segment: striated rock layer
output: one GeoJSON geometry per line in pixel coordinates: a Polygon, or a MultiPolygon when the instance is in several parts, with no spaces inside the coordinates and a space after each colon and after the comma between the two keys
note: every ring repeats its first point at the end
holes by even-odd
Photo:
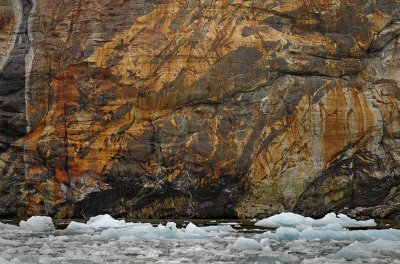
{"type": "Polygon", "coordinates": [[[342,0],[226,0],[222,1],[122,0],[0,0],[0,205],[0,217],[24,217],[29,215],[44,214],[62,218],[104,213],[127,217],[260,217],[288,210],[312,216],[321,216],[330,211],[353,210],[353,214],[387,217],[399,217],[400,153],[400,0],[342,0]]]}

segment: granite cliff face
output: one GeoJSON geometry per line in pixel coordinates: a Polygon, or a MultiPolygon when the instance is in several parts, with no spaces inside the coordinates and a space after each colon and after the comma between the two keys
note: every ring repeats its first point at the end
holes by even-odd
{"type": "Polygon", "coordinates": [[[400,216],[400,0],[320,0],[316,1],[264,0],[185,1],[155,0],[144,1],[134,0],[0,0],[0,204],[0,217],[22,217],[35,214],[45,214],[63,218],[108,212],[116,216],[133,217],[259,217],[287,210],[314,216],[345,209],[358,216],[393,217],[400,216]]]}

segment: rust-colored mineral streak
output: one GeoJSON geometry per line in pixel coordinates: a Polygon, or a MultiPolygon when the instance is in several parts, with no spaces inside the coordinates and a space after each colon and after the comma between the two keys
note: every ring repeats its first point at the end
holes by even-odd
{"type": "Polygon", "coordinates": [[[101,1],[81,0],[0,0],[0,205],[0,217],[23,217],[40,214],[64,218],[103,213],[126,217],[260,217],[283,211],[292,211],[316,217],[348,207],[353,216],[398,217],[400,188],[400,2],[396,0],[375,1],[355,0],[253,0],[197,1],[153,0],[146,1],[106,0],[101,1]]]}

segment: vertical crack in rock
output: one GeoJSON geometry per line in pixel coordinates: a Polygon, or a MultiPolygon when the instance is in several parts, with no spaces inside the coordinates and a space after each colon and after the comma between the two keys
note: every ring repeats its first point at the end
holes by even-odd
{"type": "MultiPolygon", "coordinates": [[[[35,214],[46,214],[61,218],[103,213],[132,217],[261,217],[286,210],[296,210],[300,213],[313,214],[356,207],[379,206],[384,202],[391,208],[398,200],[391,197],[400,181],[400,116],[398,24],[399,0],[367,2],[358,0],[298,1],[255,0],[251,1],[178,1],[154,0],[142,1],[106,0],[98,1],[0,0],[0,164],[0,217],[24,217],[35,214]]],[[[384,214],[394,216],[391,209],[384,214]]]]}
{"type": "Polygon", "coordinates": [[[30,79],[30,75],[32,70],[32,66],[35,53],[34,54],[34,49],[32,45],[33,36],[32,31],[32,15],[35,11],[36,5],[36,0],[30,0],[31,4],[30,12],[29,12],[27,20],[27,32],[29,44],[29,50],[25,58],[25,99],[26,115],[27,129],[27,133],[29,133],[31,129],[31,125],[29,119],[28,109],[29,99],[30,79]]]}
{"type": "MultiPolygon", "coordinates": [[[[32,41],[33,37],[32,30],[31,25],[32,27],[32,18],[31,16],[34,11],[36,3],[35,0],[25,0],[26,3],[30,3],[26,6],[30,6],[27,16],[24,12],[25,21],[26,25],[26,34],[27,40],[29,44],[29,48],[26,49],[30,50],[26,53],[25,60],[25,91],[24,95],[25,109],[26,133],[28,133],[31,131],[31,127],[29,119],[29,111],[28,113],[29,102],[30,77],[34,56],[34,50],[32,46],[32,41]]],[[[24,143],[24,157],[23,157],[25,165],[25,177],[28,177],[29,172],[28,170],[29,166],[28,157],[26,154],[26,146],[24,143]]]]}

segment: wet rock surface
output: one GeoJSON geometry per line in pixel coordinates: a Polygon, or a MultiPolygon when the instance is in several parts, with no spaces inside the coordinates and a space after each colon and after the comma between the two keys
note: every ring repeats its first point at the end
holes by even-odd
{"type": "Polygon", "coordinates": [[[0,0],[0,48],[0,189],[0,217],[19,217],[41,214],[64,218],[103,213],[132,218],[196,217],[261,217],[288,210],[313,216],[321,216],[330,211],[360,208],[366,217],[388,217],[398,214],[398,188],[400,181],[400,65],[399,34],[400,2],[396,0],[378,1],[212,1],[63,1],[0,0]],[[376,216],[374,210],[382,206],[393,208],[376,216]]]}
{"type": "Polygon", "coordinates": [[[0,94],[0,151],[2,152],[8,148],[9,144],[26,134],[28,127],[25,114],[26,105],[25,96],[26,72],[25,60],[30,48],[30,42],[28,32],[28,22],[29,14],[32,8],[32,3],[28,0],[17,3],[10,1],[2,1],[7,5],[0,6],[0,29],[3,36],[2,40],[6,43],[1,45],[0,53],[1,51],[0,94]]]}

